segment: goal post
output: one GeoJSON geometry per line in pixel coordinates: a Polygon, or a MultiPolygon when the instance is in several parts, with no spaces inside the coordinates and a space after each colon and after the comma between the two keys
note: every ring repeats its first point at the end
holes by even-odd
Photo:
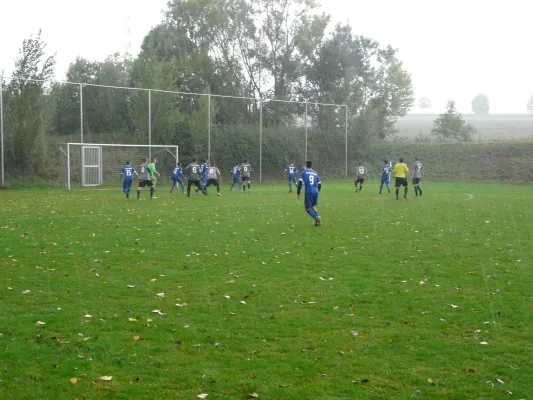
{"type": "Polygon", "coordinates": [[[66,143],[66,187],[70,192],[72,184],[86,187],[117,183],[124,165],[128,160],[137,169],[145,156],[150,162],[154,159],[158,159],[157,169],[161,176],[170,176],[172,171],[179,160],[179,149],[177,145],[144,145],[122,144],[76,143],[66,143]]]}

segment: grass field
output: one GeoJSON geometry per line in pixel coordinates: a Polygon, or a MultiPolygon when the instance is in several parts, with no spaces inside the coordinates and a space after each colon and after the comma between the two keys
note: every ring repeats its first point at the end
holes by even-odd
{"type": "Polygon", "coordinates": [[[225,185],[222,197],[169,195],[167,186],[159,188],[157,200],[149,201],[144,191],[141,201],[125,200],[120,188],[61,190],[26,189],[0,192],[0,276],[0,398],[5,399],[193,399],[205,393],[208,399],[343,399],[533,399],[532,338],[532,273],[533,223],[530,186],[423,182],[424,196],[396,202],[393,195],[377,195],[377,183],[367,183],[362,193],[355,193],[351,182],[324,182],[319,207],[325,226],[315,228],[294,194],[288,195],[285,185],[254,186],[252,193],[229,192],[225,185]]]}

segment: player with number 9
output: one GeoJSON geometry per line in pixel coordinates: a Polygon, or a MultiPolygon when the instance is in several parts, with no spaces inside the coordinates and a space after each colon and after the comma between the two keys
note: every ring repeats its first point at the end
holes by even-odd
{"type": "Polygon", "coordinates": [[[306,211],[315,221],[315,226],[322,226],[322,221],[316,208],[318,204],[318,196],[321,189],[321,182],[318,173],[312,169],[312,161],[306,161],[306,169],[302,171],[297,188],[297,197],[300,198],[300,193],[303,185],[305,190],[304,205],[306,211]]]}

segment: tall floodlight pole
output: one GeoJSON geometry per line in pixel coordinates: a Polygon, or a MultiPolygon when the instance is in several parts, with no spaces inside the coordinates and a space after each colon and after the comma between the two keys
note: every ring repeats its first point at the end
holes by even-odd
{"type": "Polygon", "coordinates": [[[208,154],[207,159],[210,166],[211,160],[211,94],[208,94],[208,116],[207,120],[208,124],[208,154]]]}
{"type": "Polygon", "coordinates": [[[305,118],[304,122],[305,130],[305,156],[304,158],[306,162],[308,159],[307,155],[307,151],[308,145],[307,147],[308,135],[308,104],[309,103],[305,102],[305,118]]]}
{"type": "Polygon", "coordinates": [[[80,83],[79,87],[80,103],[80,143],[82,143],[84,142],[83,133],[83,125],[84,127],[83,118],[83,84],[80,83]]]}
{"type": "Polygon", "coordinates": [[[151,90],[148,90],[148,134],[149,154],[149,160],[151,163],[152,159],[151,154],[152,134],[152,121],[151,100],[151,90]]]}
{"type": "Polygon", "coordinates": [[[259,102],[260,119],[259,122],[260,126],[259,127],[259,182],[262,183],[262,147],[263,115],[263,101],[260,97],[259,102]]]}
{"type": "Polygon", "coordinates": [[[4,142],[3,119],[3,76],[0,75],[0,151],[1,173],[1,186],[3,187],[5,186],[4,165],[4,142]]]}
{"type": "Polygon", "coordinates": [[[345,153],[345,177],[348,178],[348,107],[349,106],[345,105],[345,153]]]}

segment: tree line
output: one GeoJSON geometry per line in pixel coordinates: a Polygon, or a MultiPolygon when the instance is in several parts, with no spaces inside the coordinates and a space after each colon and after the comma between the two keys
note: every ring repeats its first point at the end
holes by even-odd
{"type": "MultiPolygon", "coordinates": [[[[314,0],[172,0],[168,4],[163,21],[146,34],[137,57],[115,54],[100,62],[79,57],[71,63],[66,74],[66,81],[90,84],[83,88],[83,127],[85,135],[107,142],[146,143],[148,99],[145,92],[108,89],[91,85],[134,87],[263,99],[264,158],[282,162],[301,157],[304,102],[342,104],[347,105],[350,153],[357,153],[368,143],[385,138],[393,132],[396,118],[405,115],[414,102],[411,78],[394,48],[381,45],[373,39],[356,34],[348,24],[331,25],[331,19],[314,0]],[[267,102],[273,99],[303,103],[267,102]]],[[[38,149],[40,133],[59,138],[80,134],[80,89],[74,85],[62,85],[53,82],[55,58],[46,54],[41,32],[25,40],[15,64],[15,74],[3,87],[6,140],[6,163],[23,169],[42,162],[38,149]],[[30,82],[23,79],[41,80],[45,82],[30,82]]],[[[210,112],[216,151],[229,152],[218,157],[241,158],[256,137],[259,101],[241,101],[213,97],[210,105],[206,97],[159,93],[151,97],[153,144],[179,143],[186,155],[205,155],[206,117],[210,112]]],[[[308,107],[310,154],[324,161],[338,162],[339,146],[343,146],[345,119],[343,111],[330,107],[308,107]]]]}

